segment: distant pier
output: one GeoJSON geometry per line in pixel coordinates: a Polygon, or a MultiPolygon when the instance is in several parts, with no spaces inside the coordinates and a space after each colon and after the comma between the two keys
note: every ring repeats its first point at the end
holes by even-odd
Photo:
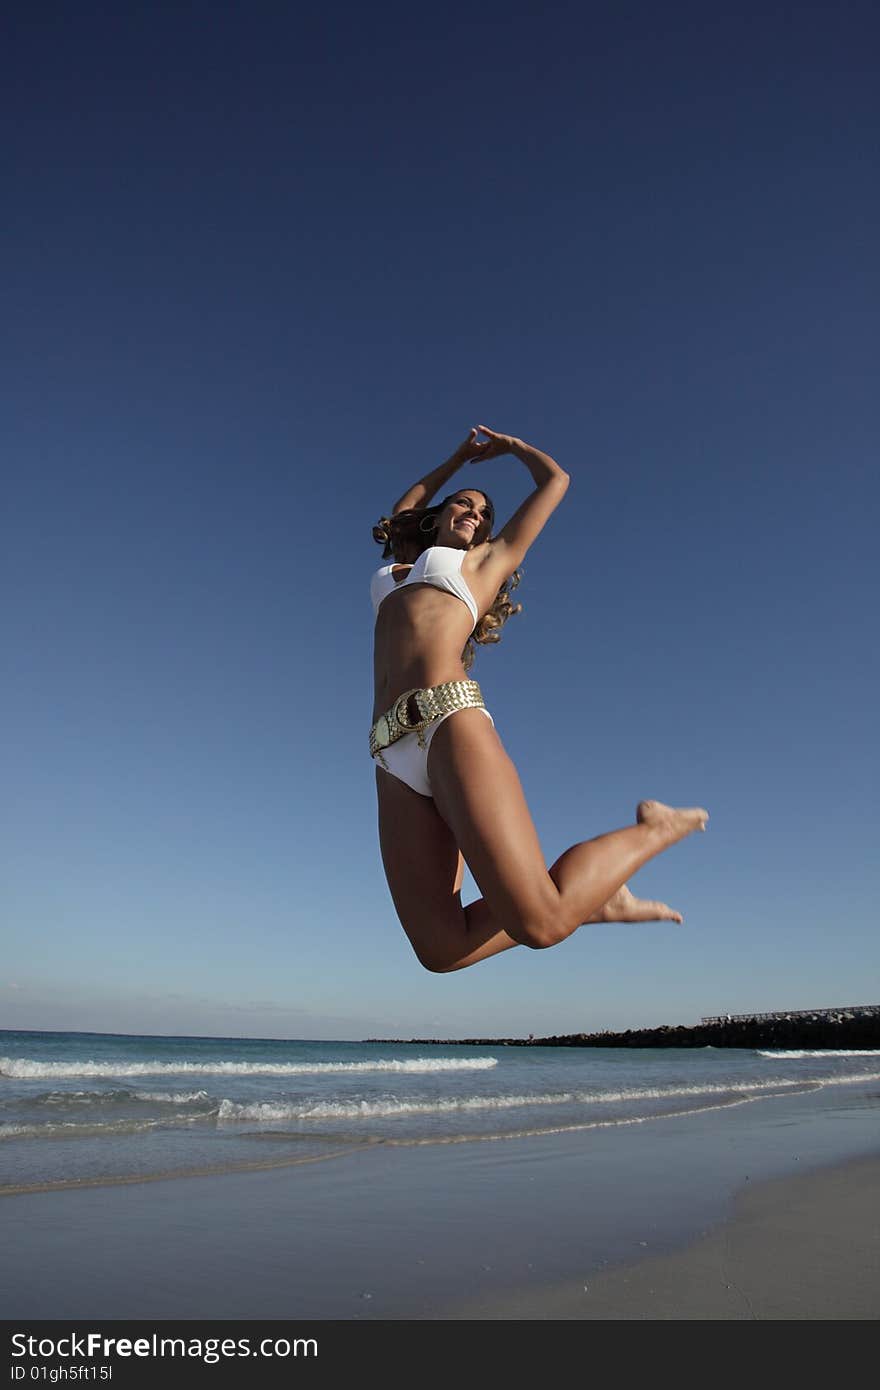
{"type": "Polygon", "coordinates": [[[789,1022],[803,1020],[827,1023],[840,1023],[862,1018],[880,1017],[880,1004],[839,1006],[806,1010],[796,1010],[701,1017],[700,1022],[701,1026],[709,1026],[738,1023],[789,1022]]]}

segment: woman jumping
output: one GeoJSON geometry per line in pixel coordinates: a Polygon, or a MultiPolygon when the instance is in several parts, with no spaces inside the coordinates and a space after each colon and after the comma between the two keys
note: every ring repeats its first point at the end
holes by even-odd
{"type": "MultiPolygon", "coordinates": [[[[706,829],[705,809],[675,809],[653,800],[639,803],[635,824],[574,845],[547,869],[516,770],[504,749],[476,682],[467,678],[476,643],[497,642],[501,626],[516,609],[510,597],[523,558],[566,493],[570,478],[551,457],[530,445],[482,426],[475,428],[447,461],[411,487],[372,532],[392,562],[377,571],[370,587],[376,616],[374,707],[369,749],[376,762],[380,843],[388,883],[398,916],[421,964],[434,973],[463,969],[518,944],[541,949],[560,943],[586,922],[682,921],[681,915],[662,903],[635,899],[625,881],[651,858],[694,831],[706,829]],[[526,465],[537,486],[494,537],[494,508],[484,492],[466,487],[431,506],[431,499],[465,463],[512,454],[526,465]],[[459,899],[465,860],[483,896],[465,907],[459,899]]],[[[558,701],[548,702],[539,727],[553,718],[558,701]]]]}

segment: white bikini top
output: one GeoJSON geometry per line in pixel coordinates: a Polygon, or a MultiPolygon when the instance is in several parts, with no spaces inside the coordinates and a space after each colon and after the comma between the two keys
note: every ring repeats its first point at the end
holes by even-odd
{"type": "Polygon", "coordinates": [[[461,569],[466,550],[453,547],[433,546],[422,552],[403,580],[396,581],[393,575],[396,564],[384,566],[373,575],[371,582],[371,597],[375,614],[388,594],[409,584],[423,583],[450,592],[463,601],[470,610],[475,627],[478,619],[478,608],[472,592],[462,576],[461,569]]]}

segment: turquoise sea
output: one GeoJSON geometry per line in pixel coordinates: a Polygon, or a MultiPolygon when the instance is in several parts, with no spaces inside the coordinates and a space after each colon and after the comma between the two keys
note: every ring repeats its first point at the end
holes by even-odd
{"type": "Polygon", "coordinates": [[[662,1121],[686,1128],[694,1119],[746,1107],[752,1121],[763,1114],[770,1125],[784,1124],[786,1115],[836,1117],[842,1130],[849,1117],[870,1128],[880,1116],[880,1053],[693,1049],[604,1049],[259,1040],[0,1031],[0,1193],[152,1176],[271,1167],[389,1147],[481,1144],[578,1133],[586,1152],[597,1135],[616,1136],[624,1154],[630,1136],[662,1121]]]}

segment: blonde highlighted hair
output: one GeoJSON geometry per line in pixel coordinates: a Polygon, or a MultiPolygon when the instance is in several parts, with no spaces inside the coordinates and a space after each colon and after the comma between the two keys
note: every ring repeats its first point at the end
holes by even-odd
{"type": "MultiPolygon", "coordinates": [[[[454,492],[434,506],[401,510],[392,517],[381,517],[372,531],[374,541],[383,546],[383,558],[392,558],[399,563],[413,563],[421,553],[433,544],[432,535],[443,509],[460,494],[454,492]],[[428,518],[437,518],[430,526],[425,524],[428,518]]],[[[510,595],[520,582],[522,571],[516,570],[502,584],[489,610],[480,620],[466,643],[462,656],[462,661],[466,671],[471,668],[476,654],[476,645],[494,644],[500,640],[501,630],[508,618],[522,610],[522,604],[512,602],[510,595]]],[[[490,498],[482,492],[490,511],[489,536],[494,522],[494,507],[490,498]]]]}

